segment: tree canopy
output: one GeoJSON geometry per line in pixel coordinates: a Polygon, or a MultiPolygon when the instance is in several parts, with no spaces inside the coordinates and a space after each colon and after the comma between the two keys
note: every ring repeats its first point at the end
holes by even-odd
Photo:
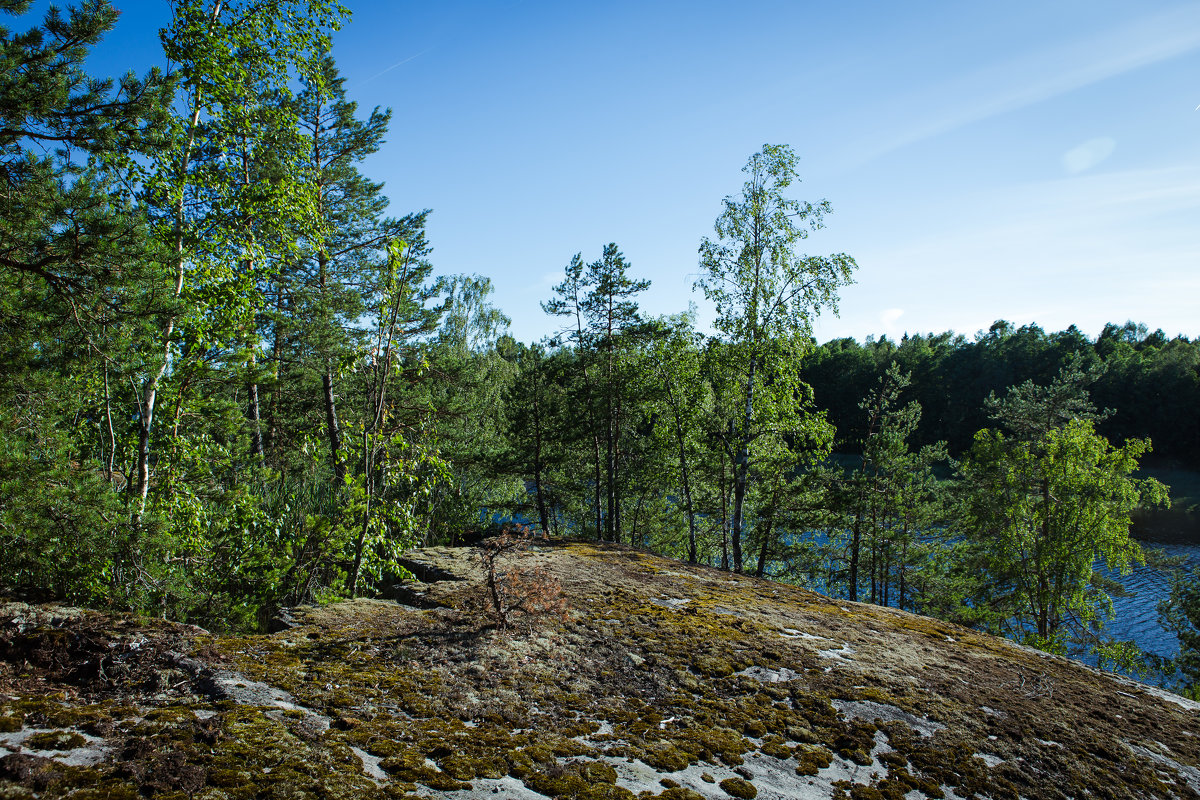
{"type": "MultiPolygon", "coordinates": [[[[406,575],[402,553],[414,544],[465,542],[523,524],[557,536],[593,537],[1003,631],[1050,649],[1106,647],[1100,626],[1111,609],[1101,568],[1124,569],[1141,557],[1129,530],[1134,510],[1166,501],[1166,487],[1137,473],[1151,453],[1168,465],[1199,467],[1200,344],[1128,323],[1108,325],[1094,340],[1073,327],[1056,334],[999,321],[973,339],[951,333],[815,343],[813,320],[836,309],[857,265],[848,254],[810,255],[802,250],[832,210],[829,202],[795,200],[798,158],[787,144],[766,144],[745,163],[741,191],[724,198],[711,235],[700,240],[698,290],[716,311],[709,336],[696,310],[653,319],[640,308],[649,284],[614,241],[572,257],[542,307],[561,329],[537,343],[515,342],[485,274],[439,274],[423,208],[391,216],[384,186],[364,171],[386,142],[392,112],[356,106],[332,56],[332,36],[349,14],[333,0],[180,0],[160,42],[171,69],[105,82],[86,74],[88,51],[118,20],[108,0],[89,0],[0,37],[0,401],[0,592],[66,599],[228,627],[258,628],[279,606],[387,591],[406,575]]],[[[1190,642],[1194,586],[1181,582],[1163,618],[1190,642]]],[[[24,15],[29,0],[0,0],[0,14],[24,15]]]]}

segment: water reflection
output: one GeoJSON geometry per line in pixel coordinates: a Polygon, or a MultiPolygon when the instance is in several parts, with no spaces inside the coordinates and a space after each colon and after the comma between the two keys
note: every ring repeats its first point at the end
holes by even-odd
{"type": "MultiPolygon", "coordinates": [[[[1135,641],[1144,651],[1171,658],[1179,653],[1179,645],[1177,638],[1159,625],[1157,605],[1170,594],[1171,572],[1147,566],[1134,568],[1127,576],[1114,576],[1134,596],[1114,599],[1115,619],[1105,626],[1105,633],[1117,639],[1135,641]]],[[[1165,555],[1184,557],[1184,569],[1200,566],[1200,546],[1192,544],[1171,544],[1143,542],[1143,548],[1148,551],[1155,550],[1165,555]]]]}
{"type": "MultiPolygon", "coordinates": [[[[1114,599],[1115,619],[1106,626],[1105,632],[1117,640],[1134,640],[1144,651],[1170,658],[1179,654],[1179,644],[1177,638],[1159,625],[1157,607],[1170,593],[1171,572],[1150,566],[1134,568],[1127,576],[1113,575],[1133,596],[1114,599]]],[[[1171,511],[1143,512],[1136,517],[1134,532],[1145,550],[1183,559],[1182,569],[1189,569],[1200,566],[1200,515],[1171,511]]]]}

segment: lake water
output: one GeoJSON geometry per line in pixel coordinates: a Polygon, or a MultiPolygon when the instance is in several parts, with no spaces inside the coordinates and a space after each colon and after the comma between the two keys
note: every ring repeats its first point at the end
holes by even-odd
{"type": "MultiPolygon", "coordinates": [[[[1157,605],[1170,593],[1171,572],[1150,566],[1135,567],[1127,576],[1113,575],[1133,596],[1114,599],[1115,619],[1106,625],[1105,632],[1115,639],[1135,641],[1144,651],[1170,658],[1179,654],[1179,644],[1177,638],[1159,625],[1157,605]]],[[[1136,518],[1134,530],[1148,556],[1155,552],[1162,555],[1181,558],[1185,570],[1200,566],[1200,520],[1197,515],[1168,511],[1143,514],[1136,518]]]]}
{"type": "MultiPolygon", "coordinates": [[[[1143,651],[1171,659],[1179,653],[1179,643],[1174,634],[1160,626],[1158,616],[1158,603],[1170,595],[1171,571],[1150,566],[1141,566],[1133,569],[1127,575],[1111,574],[1131,595],[1114,599],[1115,618],[1105,625],[1104,634],[1117,640],[1135,642],[1143,651]]],[[[1200,567],[1200,515],[1171,512],[1158,512],[1152,515],[1143,515],[1136,520],[1134,531],[1149,557],[1152,552],[1182,559],[1181,569],[1200,567]]],[[[1084,662],[1095,664],[1095,656],[1075,656],[1084,662]]],[[[813,538],[820,538],[822,534],[815,533],[813,538]]],[[[817,591],[822,591],[821,586],[813,586],[817,591]]]]}
{"type": "MultiPolygon", "coordinates": [[[[1115,576],[1133,596],[1114,599],[1115,618],[1105,626],[1105,632],[1118,640],[1134,640],[1144,651],[1170,658],[1178,654],[1180,645],[1174,634],[1161,627],[1158,620],[1158,603],[1169,595],[1171,578],[1170,572],[1144,566],[1133,569],[1127,576],[1115,576]]],[[[1145,551],[1157,550],[1165,555],[1183,557],[1185,569],[1200,566],[1200,545],[1172,543],[1142,542],[1145,551]]]]}

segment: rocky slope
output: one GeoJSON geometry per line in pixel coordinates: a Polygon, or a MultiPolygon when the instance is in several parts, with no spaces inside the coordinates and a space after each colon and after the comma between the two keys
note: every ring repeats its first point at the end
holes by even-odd
{"type": "Polygon", "coordinates": [[[431,549],[414,555],[428,583],[405,587],[404,603],[362,600],[291,612],[284,629],[270,635],[215,638],[196,628],[20,604],[0,605],[0,798],[381,798],[385,797],[492,798],[957,798],[1200,797],[1200,705],[929,618],[831,599],[804,590],[657,558],[632,549],[581,543],[551,543],[501,564],[506,569],[539,565],[561,585],[568,612],[498,631],[488,610],[484,569],[471,548],[431,549]]]}

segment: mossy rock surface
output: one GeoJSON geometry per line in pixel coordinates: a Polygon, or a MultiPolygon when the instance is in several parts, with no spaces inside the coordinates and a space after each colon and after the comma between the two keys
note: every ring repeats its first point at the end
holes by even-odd
{"type": "Polygon", "coordinates": [[[751,783],[739,777],[733,777],[721,781],[719,785],[724,792],[728,795],[743,800],[753,800],[758,796],[757,788],[751,783]]]}
{"type": "Polygon", "coordinates": [[[291,611],[296,626],[271,635],[213,636],[188,626],[37,606],[0,606],[0,797],[77,798],[476,798],[535,792],[551,797],[685,800],[758,797],[937,798],[1200,797],[1200,705],[940,621],[830,598],[798,588],[670,561],[626,547],[555,541],[525,554],[523,566],[541,566],[562,584],[570,613],[501,632],[487,615],[479,560],[468,548],[430,548],[416,556],[450,579],[421,586],[427,609],[370,599],[291,611]]]}
{"type": "Polygon", "coordinates": [[[82,735],[73,731],[48,731],[34,734],[23,739],[21,743],[26,749],[48,751],[62,751],[74,749],[88,745],[88,740],[82,735]]]}

